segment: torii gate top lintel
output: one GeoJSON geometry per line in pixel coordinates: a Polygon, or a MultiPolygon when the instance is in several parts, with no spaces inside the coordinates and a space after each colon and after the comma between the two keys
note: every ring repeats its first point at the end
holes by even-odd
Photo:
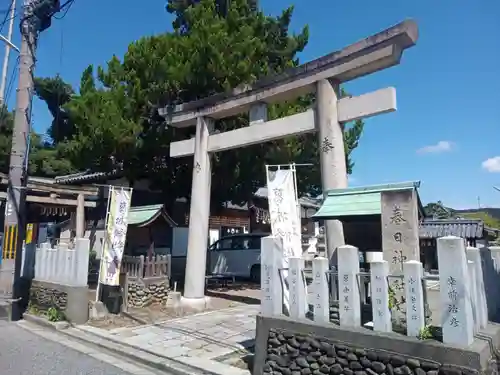
{"type": "Polygon", "coordinates": [[[322,79],[333,79],[339,83],[345,82],[399,64],[403,51],[415,45],[418,39],[418,28],[416,22],[409,19],[346,47],[287,71],[281,74],[265,77],[251,85],[245,85],[238,87],[227,93],[222,93],[172,107],[168,106],[159,109],[159,114],[165,117],[169,126],[180,127],[195,126],[198,117],[205,116],[217,119],[235,115],[249,110],[251,106],[258,102],[270,103],[292,99],[306,93],[313,92],[316,88],[315,83],[322,79]]]}

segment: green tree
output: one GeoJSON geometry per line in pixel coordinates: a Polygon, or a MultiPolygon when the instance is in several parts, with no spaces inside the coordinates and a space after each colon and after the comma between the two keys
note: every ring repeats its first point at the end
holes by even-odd
{"type": "MultiPolygon", "coordinates": [[[[219,1],[204,0],[197,2],[168,1],[168,9],[176,15],[173,32],[143,38],[131,44],[122,60],[114,55],[105,68],[98,67],[96,74],[91,66],[83,73],[80,91],[64,107],[75,130],[72,139],[66,142],[70,158],[76,167],[107,171],[121,168],[130,180],[146,177],[155,185],[161,187],[169,200],[190,195],[192,158],[181,160],[169,159],[169,143],[193,135],[193,129],[176,129],[165,125],[164,120],[157,115],[157,107],[187,102],[230,90],[244,83],[251,83],[264,76],[281,72],[298,64],[297,53],[303,50],[308,40],[308,28],[293,36],[289,31],[293,8],[285,9],[279,17],[265,16],[257,7],[255,1],[232,0],[224,10],[219,1]]],[[[230,200],[237,204],[247,201],[259,187],[265,184],[264,164],[313,162],[314,167],[299,176],[301,192],[317,192],[320,183],[317,140],[315,134],[310,134],[224,152],[214,155],[212,163],[212,196],[214,208],[220,207],[220,203],[230,200]]],[[[310,95],[292,102],[272,106],[269,110],[270,119],[305,111],[315,98],[310,95]]],[[[350,155],[356,147],[363,127],[362,121],[346,128],[345,134],[346,152],[350,167],[354,166],[350,155]]],[[[248,125],[248,114],[216,121],[216,131],[227,131],[248,125]]]]}
{"type": "MultiPolygon", "coordinates": [[[[75,171],[68,159],[66,159],[59,148],[53,145],[51,141],[44,140],[42,136],[33,132],[30,134],[29,145],[28,171],[30,175],[45,177],[52,177],[62,174],[70,173],[75,171]]],[[[8,111],[4,106],[0,111],[0,172],[8,174],[9,170],[10,157],[12,141],[12,135],[14,120],[14,113],[8,111]]]]}
{"type": "Polygon", "coordinates": [[[434,203],[428,203],[424,208],[424,209],[426,216],[431,217],[434,219],[450,219],[455,217],[455,213],[454,210],[446,207],[444,205],[441,201],[438,201],[434,203]]]}
{"type": "Polygon", "coordinates": [[[46,103],[49,110],[53,118],[53,120],[47,132],[50,137],[52,142],[56,144],[68,139],[72,138],[74,131],[74,127],[69,118],[68,114],[64,109],[64,105],[68,103],[74,94],[73,88],[58,75],[53,78],[35,78],[35,94],[46,103]]]}
{"type": "Polygon", "coordinates": [[[12,140],[13,118],[13,114],[8,110],[6,106],[1,106],[0,109],[0,172],[8,174],[9,168],[10,156],[12,140]]]}

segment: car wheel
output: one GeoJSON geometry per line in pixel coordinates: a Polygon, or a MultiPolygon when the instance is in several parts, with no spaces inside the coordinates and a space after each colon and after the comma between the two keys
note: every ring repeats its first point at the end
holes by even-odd
{"type": "Polygon", "coordinates": [[[260,281],[261,273],[261,269],[260,265],[253,265],[250,272],[250,277],[253,283],[254,282],[259,283],[260,281]]]}

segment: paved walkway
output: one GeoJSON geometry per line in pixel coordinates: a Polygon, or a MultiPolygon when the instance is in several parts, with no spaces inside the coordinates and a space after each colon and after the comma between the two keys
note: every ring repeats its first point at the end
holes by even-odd
{"type": "Polygon", "coordinates": [[[78,328],[142,349],[170,358],[187,357],[196,357],[206,359],[214,359],[225,356],[236,351],[244,350],[254,345],[256,324],[255,317],[260,310],[260,305],[246,305],[227,309],[207,312],[140,327],[120,328],[109,331],[85,325],[78,328]]]}

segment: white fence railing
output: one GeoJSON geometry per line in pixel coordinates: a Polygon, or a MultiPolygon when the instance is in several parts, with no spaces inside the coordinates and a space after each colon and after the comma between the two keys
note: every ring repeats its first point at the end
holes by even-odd
{"type": "Polygon", "coordinates": [[[35,280],[77,286],[86,286],[88,281],[89,257],[90,243],[88,239],[77,239],[74,248],[69,248],[67,244],[61,243],[53,247],[48,243],[41,244],[35,251],[35,280]]]}

